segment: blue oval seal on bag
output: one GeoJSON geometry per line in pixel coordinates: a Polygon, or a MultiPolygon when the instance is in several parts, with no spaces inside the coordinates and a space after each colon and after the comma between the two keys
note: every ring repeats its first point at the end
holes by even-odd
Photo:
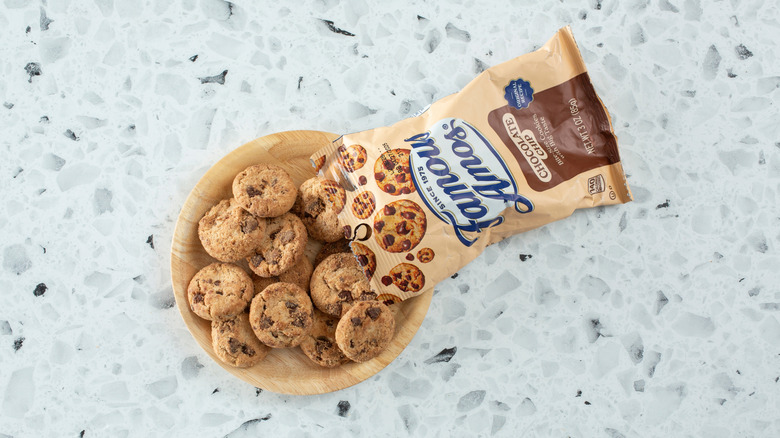
{"type": "Polygon", "coordinates": [[[518,78],[518,79],[510,81],[508,85],[504,88],[505,92],[504,96],[509,105],[517,109],[527,108],[533,99],[533,95],[534,91],[531,87],[529,82],[522,79],[523,78],[518,78]]]}

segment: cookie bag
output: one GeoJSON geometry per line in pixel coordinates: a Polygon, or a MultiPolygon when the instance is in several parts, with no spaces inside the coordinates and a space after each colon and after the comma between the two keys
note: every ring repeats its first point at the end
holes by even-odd
{"type": "Polygon", "coordinates": [[[425,292],[478,256],[487,245],[571,215],[575,209],[630,202],[631,198],[608,113],[596,93],[569,27],[562,28],[541,49],[485,70],[458,93],[440,99],[421,114],[386,127],[345,135],[310,157],[321,176],[338,182],[347,192],[347,201],[339,219],[354,253],[382,300],[396,302],[425,292]]]}

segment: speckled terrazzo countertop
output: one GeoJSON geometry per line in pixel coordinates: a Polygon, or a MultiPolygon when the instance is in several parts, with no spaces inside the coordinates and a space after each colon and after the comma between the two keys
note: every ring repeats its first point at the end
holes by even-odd
{"type": "Polygon", "coordinates": [[[780,91],[780,12],[775,1],[702,2],[698,0],[431,2],[308,1],[262,7],[253,1],[3,0],[0,4],[0,298],[0,437],[251,436],[428,436],[683,437],[780,436],[780,91]],[[427,318],[409,347],[380,374],[354,387],[322,396],[283,396],[253,388],[224,372],[194,343],[174,305],[169,276],[169,251],[174,222],[188,191],[211,164],[237,146],[262,135],[294,128],[349,132],[390,124],[461,88],[481,70],[537,48],[565,24],[571,24],[596,87],[612,115],[635,203],[580,212],[567,219],[499,243],[437,289],[427,318]]]}

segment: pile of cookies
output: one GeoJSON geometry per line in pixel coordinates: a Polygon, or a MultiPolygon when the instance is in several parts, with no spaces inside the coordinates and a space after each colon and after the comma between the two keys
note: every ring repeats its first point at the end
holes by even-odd
{"type": "Polygon", "coordinates": [[[395,332],[395,320],[390,308],[378,299],[360,265],[371,264],[364,254],[359,262],[352,253],[336,218],[346,203],[345,190],[335,182],[317,177],[307,180],[298,188],[282,168],[264,163],[246,168],[236,176],[232,185],[233,198],[220,201],[199,220],[198,235],[205,251],[218,261],[203,268],[192,278],[188,288],[188,298],[191,310],[200,317],[211,321],[213,350],[223,362],[236,367],[251,367],[263,360],[272,348],[299,347],[315,363],[324,367],[335,367],[350,361],[365,362],[379,355],[389,344],[395,332]],[[313,265],[304,253],[309,238],[325,242],[313,265]]]}

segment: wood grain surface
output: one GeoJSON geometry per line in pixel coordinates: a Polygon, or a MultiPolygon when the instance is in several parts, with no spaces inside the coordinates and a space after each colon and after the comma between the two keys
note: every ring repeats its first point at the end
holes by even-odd
{"type": "MultiPolygon", "coordinates": [[[[339,390],[356,384],[373,376],[395,359],[411,340],[423,321],[431,301],[432,294],[428,293],[392,306],[396,319],[396,333],[390,346],[377,358],[361,364],[351,362],[335,369],[327,369],[317,366],[307,358],[299,348],[287,349],[274,349],[260,364],[248,369],[235,368],[220,362],[212,350],[210,322],[197,317],[189,308],[186,291],[190,280],[199,269],[215,261],[205,251],[199,241],[197,233],[198,221],[215,203],[232,196],[231,187],[234,176],[248,166],[259,163],[273,163],[286,170],[297,185],[315,175],[309,160],[310,155],[333,140],[338,135],[316,131],[288,131],[261,137],[238,148],[226,155],[204,175],[190,193],[182,208],[174,232],[171,255],[171,274],[176,303],[187,327],[195,339],[211,358],[233,375],[259,388],[285,394],[319,394],[339,390]]],[[[310,240],[306,254],[313,259],[320,245],[310,240]]]]}

